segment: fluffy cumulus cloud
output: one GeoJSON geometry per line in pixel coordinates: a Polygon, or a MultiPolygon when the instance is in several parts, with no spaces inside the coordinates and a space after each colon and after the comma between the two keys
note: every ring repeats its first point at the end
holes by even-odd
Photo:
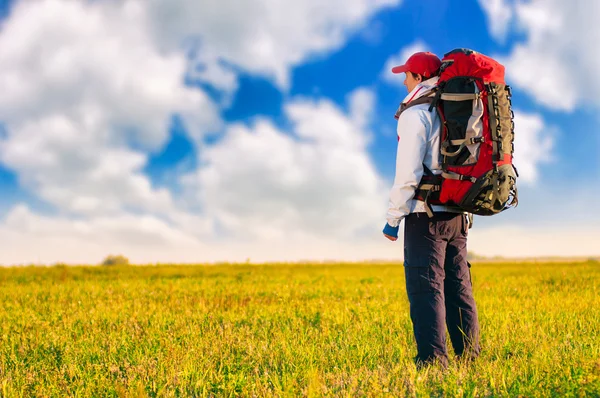
{"type": "MultiPolygon", "coordinates": [[[[243,260],[401,258],[401,245],[383,240],[380,234],[390,185],[378,174],[369,151],[375,94],[369,89],[356,89],[342,106],[323,98],[288,98],[284,106],[285,124],[277,125],[266,117],[228,126],[221,119],[221,107],[201,88],[185,85],[194,78],[233,95],[240,72],[271,78],[282,89],[288,85],[290,70],[314,56],[338,49],[378,11],[399,4],[400,0],[309,0],[300,2],[212,0],[135,0],[113,1],[25,0],[15,2],[8,17],[2,21],[0,35],[0,119],[3,129],[0,139],[0,163],[15,173],[21,186],[52,209],[42,215],[29,204],[18,204],[7,212],[0,226],[0,262],[95,262],[111,252],[121,252],[137,262],[243,260]],[[143,171],[151,155],[161,151],[170,139],[168,124],[174,114],[179,115],[198,152],[199,167],[181,178],[182,194],[175,196],[169,189],[155,187],[143,171]],[[223,132],[213,145],[202,144],[205,134],[223,132]]],[[[528,72],[518,68],[531,59],[545,67],[551,77],[539,77],[540,85],[530,89],[536,96],[543,86],[549,103],[558,97],[551,82],[562,81],[566,58],[557,57],[563,50],[577,60],[573,89],[561,89],[561,107],[567,109],[582,98],[580,77],[591,76],[598,66],[593,54],[579,53],[582,43],[575,41],[574,50],[567,46],[576,33],[554,31],[569,25],[579,11],[555,2],[565,13],[537,22],[534,14],[547,8],[536,0],[516,6],[515,12],[529,39],[509,57],[509,70],[518,71],[515,82],[523,85],[528,72]],[[519,59],[519,51],[531,51],[531,57],[519,59]]],[[[546,160],[552,140],[539,138],[545,127],[540,116],[517,113],[516,161],[524,181],[535,181],[538,165],[546,160]]],[[[387,61],[386,72],[414,52],[428,48],[418,40],[387,61]]],[[[584,35],[580,28],[581,42],[595,39],[595,33],[584,35]]]]}
{"type": "Polygon", "coordinates": [[[290,123],[289,131],[280,130],[268,120],[258,119],[250,126],[240,124],[229,126],[223,138],[217,144],[203,148],[201,165],[195,172],[183,177],[188,201],[201,204],[203,214],[195,215],[173,210],[169,222],[151,213],[106,215],[96,214],[70,218],[37,214],[25,205],[18,205],[9,213],[0,229],[3,244],[11,246],[2,259],[16,263],[65,261],[73,263],[90,261],[90,255],[99,260],[109,251],[126,253],[132,261],[143,262],[244,261],[249,258],[254,261],[299,260],[350,260],[374,258],[398,259],[401,255],[401,246],[384,240],[372,231],[380,230],[385,210],[388,185],[377,173],[367,150],[371,137],[370,129],[375,95],[367,89],[358,89],[349,95],[346,106],[342,108],[327,100],[296,98],[286,104],[285,111],[290,123]],[[215,239],[211,232],[220,231],[224,239],[215,239]],[[81,249],[64,251],[66,247],[81,249]]]}
{"type": "Polygon", "coordinates": [[[369,140],[368,126],[373,105],[373,93],[360,88],[349,97],[347,113],[328,100],[295,99],[285,106],[285,112],[291,123],[291,132],[283,132],[267,120],[259,119],[250,126],[240,124],[229,127],[222,141],[204,150],[203,157],[205,163],[197,172],[184,178],[190,194],[195,196],[208,213],[216,217],[216,222],[230,234],[272,241],[283,241],[287,239],[306,239],[317,236],[347,239],[357,235],[364,228],[380,228],[386,197],[385,185],[376,171],[367,151],[369,140]]]}
{"type": "Polygon", "coordinates": [[[600,11],[600,2],[580,0],[570,2],[555,0],[533,0],[526,2],[519,2],[514,5],[516,24],[525,36],[525,40],[515,45],[508,56],[502,59],[507,68],[507,77],[512,83],[528,92],[541,104],[551,109],[563,111],[571,111],[586,100],[594,106],[600,106],[596,93],[600,88],[600,79],[593,79],[600,67],[600,57],[596,51],[590,51],[600,39],[600,26],[597,22],[600,11]]]}
{"type": "Polygon", "coordinates": [[[417,52],[430,51],[429,46],[422,40],[419,39],[401,49],[398,53],[391,56],[387,60],[381,73],[381,77],[387,82],[394,85],[402,86],[404,81],[404,74],[398,75],[391,72],[392,68],[399,65],[403,65],[411,55],[417,52]]]}
{"type": "Polygon", "coordinates": [[[6,264],[47,264],[58,262],[85,264],[100,262],[106,255],[121,253],[127,256],[132,262],[189,262],[216,261],[226,258],[224,251],[203,243],[194,235],[183,231],[158,217],[150,214],[137,215],[133,214],[123,214],[112,216],[95,216],[70,218],[37,214],[24,204],[19,204],[9,212],[0,228],[0,238],[2,246],[1,263],[6,264]]]}
{"type": "Polygon", "coordinates": [[[501,42],[505,41],[514,12],[512,4],[506,0],[479,0],[479,4],[485,13],[487,18],[489,30],[492,36],[497,40],[501,42]]]}
{"type": "Polygon", "coordinates": [[[401,0],[307,0],[301,1],[253,0],[240,1],[234,0],[149,0],[148,5],[152,18],[156,39],[166,47],[185,45],[198,46],[196,78],[208,81],[223,89],[231,89],[235,87],[234,69],[239,68],[254,73],[270,77],[282,87],[287,87],[290,67],[306,61],[310,56],[339,48],[351,34],[359,30],[376,13],[385,8],[398,5],[401,0]]]}
{"type": "Polygon", "coordinates": [[[198,263],[288,261],[298,260],[319,261],[353,261],[372,258],[398,260],[402,253],[401,245],[382,240],[374,241],[362,241],[358,244],[350,244],[336,236],[326,237],[309,237],[300,242],[291,238],[276,243],[264,241],[206,242],[151,215],[135,216],[130,214],[116,217],[94,217],[82,219],[66,219],[61,217],[38,215],[25,205],[17,205],[7,216],[4,224],[0,225],[0,237],[2,252],[0,264],[50,264],[58,262],[73,264],[83,264],[98,263],[109,253],[126,255],[133,263],[198,263]]]}
{"type": "Polygon", "coordinates": [[[168,138],[167,124],[172,113],[179,113],[188,123],[190,131],[200,133],[219,124],[217,109],[203,92],[186,88],[182,83],[185,66],[184,56],[171,53],[160,53],[151,40],[144,10],[138,2],[116,3],[94,3],[47,0],[16,3],[9,20],[4,21],[0,35],[0,88],[4,94],[0,98],[0,118],[5,124],[6,134],[0,143],[0,160],[16,173],[24,186],[61,210],[79,214],[116,212],[126,207],[149,211],[172,210],[171,196],[166,190],[153,190],[149,181],[141,172],[149,152],[160,150],[168,138]]]}
{"type": "Polygon", "coordinates": [[[519,181],[528,184],[534,183],[538,177],[540,165],[552,161],[554,135],[554,129],[546,125],[542,117],[538,114],[530,114],[518,111],[515,111],[515,143],[514,163],[518,170],[519,174],[519,181]]]}
{"type": "MultiPolygon", "coordinates": [[[[339,48],[350,35],[359,30],[378,10],[398,4],[400,0],[311,1],[283,4],[266,0],[205,2],[148,0],[102,1],[33,0],[16,2],[0,30],[0,119],[5,130],[0,138],[0,162],[16,173],[20,185],[55,209],[52,215],[40,215],[23,203],[9,211],[0,229],[4,246],[25,255],[29,244],[37,247],[45,261],[61,261],[60,247],[78,247],[87,261],[114,247],[137,253],[137,261],[146,261],[161,253],[180,253],[178,260],[197,260],[193,253],[202,252],[206,259],[228,258],[230,248],[206,247],[199,243],[215,239],[215,230],[236,235],[248,224],[254,226],[249,235],[266,238],[286,232],[312,240],[317,232],[331,231],[348,238],[379,216],[385,204],[381,182],[366,152],[372,93],[360,89],[349,99],[346,112],[325,100],[295,99],[286,108],[293,134],[276,129],[268,120],[257,121],[253,126],[228,126],[224,139],[214,147],[201,147],[202,135],[223,128],[219,108],[202,89],[185,86],[185,79],[198,79],[233,93],[239,71],[270,77],[283,88],[287,84],[290,68],[316,55],[339,48]],[[204,162],[187,180],[192,196],[176,199],[169,190],[155,188],[143,171],[150,154],[160,151],[169,139],[167,124],[174,113],[180,115],[204,162]]],[[[323,254],[335,246],[336,237],[323,247],[323,254]]]]}

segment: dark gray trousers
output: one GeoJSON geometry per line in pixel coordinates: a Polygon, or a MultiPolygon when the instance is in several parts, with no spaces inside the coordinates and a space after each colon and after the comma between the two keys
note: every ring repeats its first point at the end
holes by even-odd
{"type": "Polygon", "coordinates": [[[470,265],[467,261],[467,242],[468,226],[465,214],[438,212],[431,219],[424,213],[411,213],[405,219],[404,263],[407,291],[410,304],[410,311],[417,348],[416,364],[420,365],[439,361],[443,366],[447,366],[446,326],[456,355],[473,359],[479,355],[479,328],[477,311],[472,291],[470,265]]]}

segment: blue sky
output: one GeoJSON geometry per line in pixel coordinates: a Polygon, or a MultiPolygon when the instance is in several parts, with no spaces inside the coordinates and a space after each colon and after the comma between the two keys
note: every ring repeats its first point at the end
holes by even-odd
{"type": "MultiPolygon", "coordinates": [[[[507,68],[507,83],[513,87],[513,106],[519,115],[516,132],[523,140],[524,177],[519,180],[520,206],[496,217],[477,217],[470,248],[479,253],[491,255],[595,255],[599,216],[590,210],[600,191],[598,101],[586,92],[600,84],[586,74],[600,64],[598,57],[583,55],[586,43],[578,41],[579,51],[568,44],[569,34],[588,22],[588,15],[555,2],[472,1],[416,0],[355,0],[341,7],[320,8],[317,1],[297,5],[288,25],[279,22],[288,10],[269,10],[252,22],[252,15],[227,15],[227,4],[186,1],[124,2],[46,0],[42,1],[0,1],[2,21],[0,58],[5,78],[0,83],[17,100],[0,102],[0,120],[3,124],[0,152],[0,214],[5,218],[0,233],[7,236],[15,249],[0,262],[96,261],[104,253],[120,251],[139,261],[206,261],[246,259],[401,258],[403,248],[380,241],[380,231],[385,223],[386,199],[393,177],[396,148],[394,111],[406,94],[401,76],[394,76],[384,67],[411,48],[425,48],[439,55],[461,46],[500,58],[507,68]],[[514,235],[514,250],[501,254],[489,241],[501,233],[514,235]],[[52,10],[72,16],[73,22],[62,26],[49,16],[52,10]],[[37,53],[11,47],[8,42],[27,47],[43,42],[37,53]],[[81,244],[83,249],[77,253],[55,247],[81,244]],[[340,161],[332,164],[327,154],[336,152],[341,147],[340,161]],[[30,258],[27,241],[37,247],[37,254],[30,258]],[[21,92],[13,81],[24,81],[21,92]],[[348,131],[348,143],[340,132],[348,131]]],[[[260,0],[250,1],[248,13],[267,4],[260,0]]],[[[593,4],[587,14],[600,12],[593,4]]]]}

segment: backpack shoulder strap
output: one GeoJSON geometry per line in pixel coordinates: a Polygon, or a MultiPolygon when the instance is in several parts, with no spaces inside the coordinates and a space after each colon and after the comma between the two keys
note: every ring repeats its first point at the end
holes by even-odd
{"type": "Polygon", "coordinates": [[[398,109],[395,114],[395,119],[399,119],[400,115],[407,109],[414,106],[424,104],[430,104],[434,101],[434,97],[432,96],[424,96],[416,99],[407,103],[401,103],[399,108],[398,109]]]}

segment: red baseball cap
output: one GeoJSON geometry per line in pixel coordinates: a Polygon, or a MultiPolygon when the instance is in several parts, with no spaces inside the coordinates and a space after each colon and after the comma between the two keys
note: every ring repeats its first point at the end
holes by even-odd
{"type": "Polygon", "coordinates": [[[412,72],[426,77],[430,77],[441,67],[441,61],[436,55],[430,52],[417,52],[410,56],[404,65],[397,66],[392,68],[392,72],[395,73],[412,72]]]}

